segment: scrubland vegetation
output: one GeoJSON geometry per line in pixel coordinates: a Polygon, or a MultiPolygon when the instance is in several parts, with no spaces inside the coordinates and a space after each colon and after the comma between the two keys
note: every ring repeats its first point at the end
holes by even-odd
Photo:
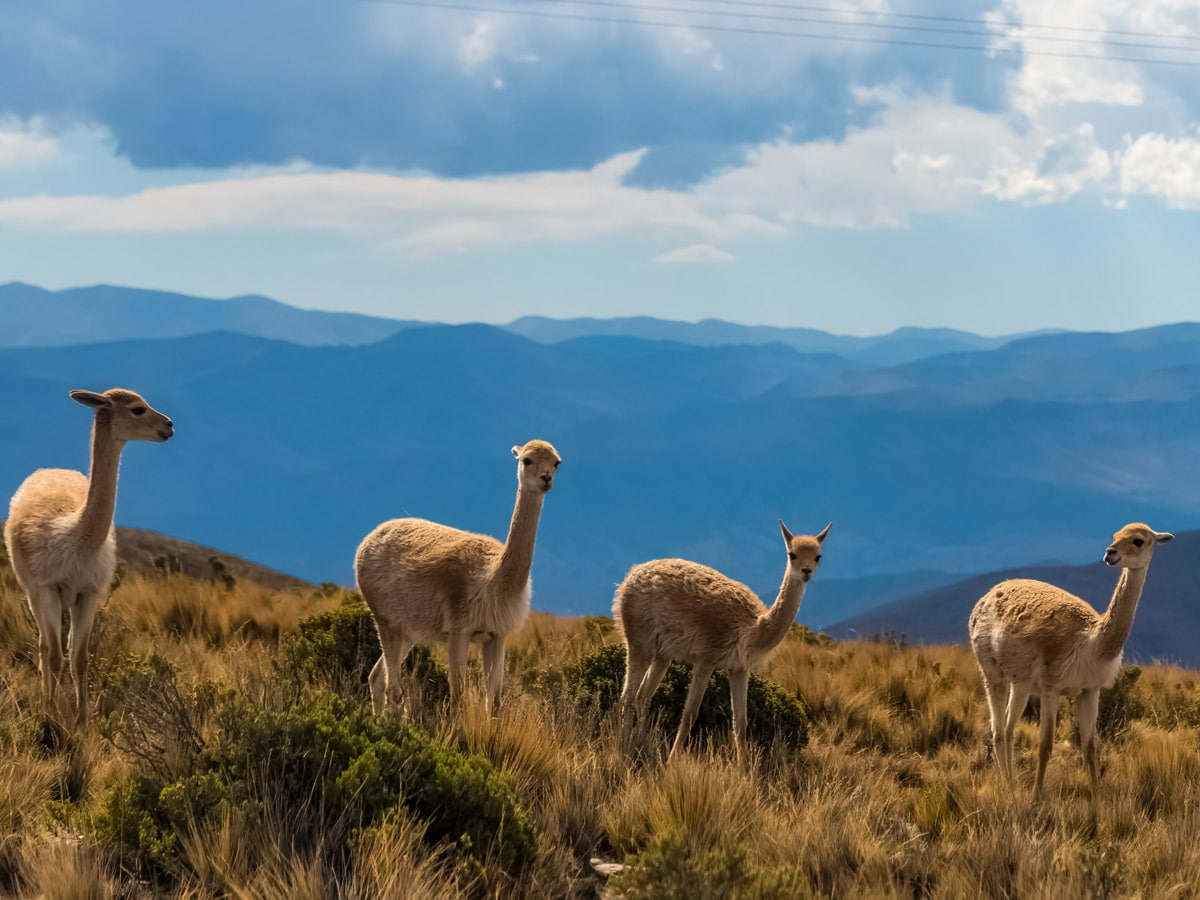
{"type": "MultiPolygon", "coordinates": [[[[672,669],[656,699],[660,722],[647,740],[623,753],[613,714],[624,658],[607,619],[564,619],[535,613],[512,643],[503,714],[491,719],[479,698],[450,715],[441,653],[414,652],[406,697],[408,715],[371,716],[365,678],[377,654],[374,633],[360,599],[331,587],[305,594],[272,592],[245,582],[199,582],[171,572],[123,579],[106,606],[95,637],[91,687],[97,714],[81,734],[60,726],[40,708],[35,632],[7,567],[0,558],[0,894],[54,898],[128,897],[361,898],[588,897],[679,898],[1191,896],[1200,882],[1200,674],[1169,667],[1126,668],[1101,707],[1103,788],[1094,808],[1077,749],[1056,749],[1043,803],[1030,797],[1036,720],[1031,714],[1018,730],[1019,787],[1006,786],[988,759],[986,708],[973,660],[964,648],[910,648],[891,642],[834,643],[796,626],[750,693],[751,766],[733,761],[726,692],[710,687],[689,755],[663,766],[688,674],[672,669]],[[588,865],[593,856],[626,866],[608,882],[588,865]]],[[[1069,744],[1073,726],[1064,714],[1057,740],[1069,744]]]]}

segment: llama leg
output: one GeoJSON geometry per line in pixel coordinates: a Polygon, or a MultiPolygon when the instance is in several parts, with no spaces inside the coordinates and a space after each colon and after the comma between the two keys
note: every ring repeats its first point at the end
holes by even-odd
{"type": "Polygon", "coordinates": [[[985,688],[989,705],[992,740],[992,747],[996,758],[996,762],[1002,773],[1007,777],[1010,773],[1009,760],[1006,752],[1007,748],[1004,738],[1006,731],[1006,710],[1008,695],[1007,684],[1000,681],[988,681],[985,676],[985,688]]]}
{"type": "Polygon", "coordinates": [[[381,714],[389,703],[399,706],[401,698],[401,676],[403,663],[412,646],[412,642],[402,633],[393,633],[389,632],[386,636],[380,631],[381,656],[370,672],[369,680],[373,709],[376,714],[381,714]]]}
{"type": "Polygon", "coordinates": [[[699,707],[710,676],[713,670],[712,666],[700,664],[695,664],[678,731],[668,758],[673,757],[683,746],[694,724],[699,707]]]}
{"type": "Polygon", "coordinates": [[[638,687],[635,699],[637,717],[640,729],[644,729],[648,721],[649,710],[653,697],[663,678],[669,665],[669,661],[663,658],[655,658],[650,664],[638,687]]]}
{"type": "Polygon", "coordinates": [[[89,643],[99,597],[95,594],[81,594],[70,614],[69,653],[75,693],[77,725],[82,725],[86,722],[88,714],[87,689],[87,671],[89,659],[89,643]]]}
{"type": "Polygon", "coordinates": [[[625,677],[620,698],[619,706],[622,741],[626,740],[631,732],[631,727],[634,723],[637,712],[636,698],[643,678],[652,660],[628,646],[625,677]]]}
{"type": "Polygon", "coordinates": [[[729,678],[733,722],[732,726],[736,752],[739,764],[744,764],[748,756],[748,751],[746,734],[747,724],[747,700],[749,671],[730,671],[729,678]]]}
{"type": "Polygon", "coordinates": [[[1098,716],[1099,696],[1098,688],[1082,692],[1076,702],[1077,716],[1081,748],[1089,776],[1093,798],[1095,798],[1098,786],[1098,756],[1099,750],[1096,724],[1098,716]]]}
{"type": "Polygon", "coordinates": [[[482,645],[483,667],[487,693],[491,706],[491,714],[496,715],[499,711],[501,700],[501,693],[504,671],[505,642],[503,637],[493,637],[484,640],[482,645]]]}
{"type": "Polygon", "coordinates": [[[54,711],[58,683],[63,664],[62,637],[62,608],[60,595],[54,588],[41,588],[30,592],[29,603],[39,634],[39,669],[42,677],[43,693],[48,712],[54,711]]]}
{"type": "Polygon", "coordinates": [[[1051,754],[1055,733],[1059,696],[1051,691],[1043,692],[1041,703],[1040,726],[1040,737],[1037,770],[1035,781],[1035,795],[1041,796],[1046,767],[1051,754]]]}
{"type": "Polygon", "coordinates": [[[461,702],[466,685],[467,662],[470,639],[469,633],[458,631],[451,631],[448,637],[448,668],[450,697],[451,703],[456,705],[461,702]]]}
{"type": "Polygon", "coordinates": [[[1004,757],[1007,767],[1007,774],[1010,779],[1014,777],[1015,767],[1014,734],[1016,725],[1024,711],[1030,695],[1030,685],[1014,682],[1010,687],[1005,723],[1004,738],[1004,757]]]}

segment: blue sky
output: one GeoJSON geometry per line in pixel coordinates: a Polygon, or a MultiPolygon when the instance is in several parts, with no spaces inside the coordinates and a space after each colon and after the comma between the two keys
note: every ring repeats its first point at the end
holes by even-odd
{"type": "Polygon", "coordinates": [[[91,3],[86,0],[11,0],[0,7],[0,281],[23,280],[52,288],[106,282],[221,296],[260,292],[301,306],[447,321],[506,321],[521,315],[656,315],[692,320],[708,316],[872,335],[910,324],[1002,333],[1052,327],[1114,330],[1200,316],[1200,4],[1178,0],[1067,0],[1049,7],[1027,0],[979,4],[871,1],[822,5],[738,0],[457,1],[455,8],[344,0],[91,3]],[[979,50],[955,50],[880,41],[976,45],[979,50]]]}

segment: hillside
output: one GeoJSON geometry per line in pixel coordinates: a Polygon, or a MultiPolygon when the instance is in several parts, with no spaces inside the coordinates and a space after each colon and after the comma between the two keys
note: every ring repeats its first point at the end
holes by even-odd
{"type": "MultiPolygon", "coordinates": [[[[1109,536],[1097,534],[1095,563],[1077,566],[1029,566],[1000,569],[929,590],[922,591],[837,622],[825,629],[837,636],[905,635],[909,642],[929,644],[966,643],[967,620],[976,601],[999,582],[1009,578],[1030,578],[1046,581],[1080,596],[1102,612],[1108,605],[1119,571],[1100,561],[1109,536]]],[[[1200,650],[1195,641],[1193,628],[1200,605],[1200,531],[1177,532],[1175,541],[1156,550],[1125,653],[1127,660],[1165,662],[1200,668],[1200,650]]]]}
{"type": "MultiPolygon", "coordinates": [[[[142,529],[117,527],[118,559],[130,572],[145,576],[168,571],[178,573],[202,581],[219,580],[222,573],[238,581],[247,581],[275,591],[310,590],[314,585],[300,579],[215,549],[142,529]]],[[[0,534],[3,530],[4,520],[0,518],[0,534]]]]}

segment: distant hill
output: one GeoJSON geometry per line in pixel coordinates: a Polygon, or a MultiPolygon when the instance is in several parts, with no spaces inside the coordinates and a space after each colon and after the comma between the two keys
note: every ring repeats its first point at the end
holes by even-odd
{"type": "MultiPolygon", "coordinates": [[[[998,583],[1009,578],[1030,578],[1050,582],[1081,597],[1102,613],[1108,605],[1120,571],[1099,561],[1110,536],[1096,534],[1096,562],[1078,566],[1030,566],[1001,569],[914,594],[835,623],[826,630],[838,637],[866,637],[884,634],[905,635],[910,642],[932,644],[963,643],[967,642],[967,620],[977,600],[998,583]]],[[[1200,667],[1200,647],[1195,638],[1200,612],[1200,531],[1176,533],[1176,541],[1156,549],[1126,651],[1126,659],[1175,663],[1194,668],[1200,667]]],[[[1117,522],[1113,530],[1126,523],[1117,522]]]]}
{"type": "MultiPolygon", "coordinates": [[[[140,575],[166,571],[177,572],[199,580],[216,580],[220,571],[238,580],[256,583],[273,590],[286,591],[308,590],[314,587],[311,583],[215,549],[150,531],[118,526],[118,560],[140,575]]],[[[4,520],[0,518],[0,536],[3,532],[4,520]]]]}
{"type": "Polygon", "coordinates": [[[360,345],[379,341],[402,329],[420,324],[355,314],[298,309],[262,296],[243,296],[222,301],[173,293],[104,285],[55,291],[20,283],[0,284],[0,347],[60,346],[124,340],[181,337],[216,331],[227,331],[307,345],[360,345]]]}

